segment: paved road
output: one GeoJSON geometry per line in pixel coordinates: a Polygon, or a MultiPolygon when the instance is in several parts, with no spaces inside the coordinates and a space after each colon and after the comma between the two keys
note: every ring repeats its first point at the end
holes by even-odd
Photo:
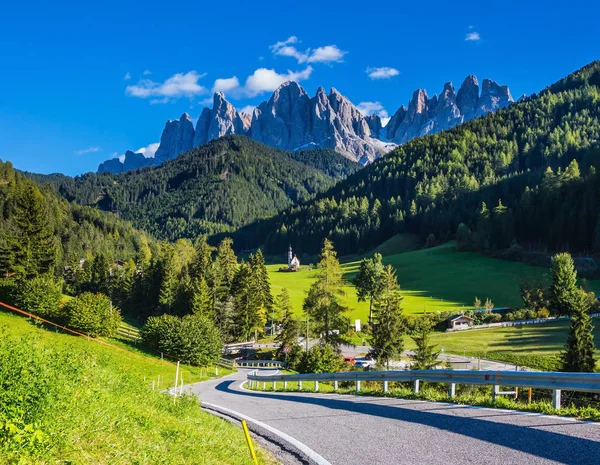
{"type": "Polygon", "coordinates": [[[600,424],[592,424],[563,419],[496,410],[471,408],[455,405],[395,399],[329,394],[255,392],[242,389],[240,385],[248,371],[242,370],[229,378],[209,381],[189,386],[188,390],[198,394],[201,400],[233,410],[272,426],[302,442],[334,465],[399,464],[416,465],[507,464],[570,464],[593,465],[600,464],[600,424]]]}

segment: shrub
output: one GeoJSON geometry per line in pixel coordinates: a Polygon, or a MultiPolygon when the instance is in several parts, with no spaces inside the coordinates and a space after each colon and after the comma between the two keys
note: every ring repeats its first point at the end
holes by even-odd
{"type": "Polygon", "coordinates": [[[14,304],[14,291],[16,290],[15,281],[11,279],[6,279],[0,278],[0,301],[7,304],[12,305],[14,304]]]}
{"type": "Polygon", "coordinates": [[[116,307],[112,306],[109,298],[102,294],[83,293],[79,296],[74,298],[67,303],[64,308],[64,315],[67,326],[79,331],[83,332],[93,337],[104,336],[112,336],[116,333],[122,320],[120,312],[116,307]]]}
{"type": "Polygon", "coordinates": [[[200,315],[187,315],[182,318],[167,314],[157,317],[150,317],[141,332],[143,342],[152,349],[163,352],[193,365],[206,366],[217,361],[220,356],[223,345],[218,329],[210,319],[200,315]]]}
{"type": "Polygon", "coordinates": [[[19,308],[45,318],[57,317],[59,313],[59,307],[62,295],[62,283],[50,275],[43,275],[31,279],[19,281],[15,287],[14,295],[15,305],[19,308]]]}
{"type": "Polygon", "coordinates": [[[302,373],[320,373],[340,371],[344,369],[344,360],[342,356],[336,352],[330,344],[316,345],[308,351],[303,353],[302,359],[298,367],[298,371],[302,373]]]}

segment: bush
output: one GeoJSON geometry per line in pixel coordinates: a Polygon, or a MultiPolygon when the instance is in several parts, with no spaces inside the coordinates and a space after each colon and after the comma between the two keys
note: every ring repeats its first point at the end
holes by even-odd
{"type": "Polygon", "coordinates": [[[16,289],[15,281],[11,279],[6,279],[0,278],[0,302],[2,302],[10,305],[14,305],[14,293],[16,289]]]}
{"type": "Polygon", "coordinates": [[[302,359],[298,367],[298,371],[301,373],[321,373],[341,371],[344,369],[344,360],[342,356],[336,352],[330,344],[316,345],[308,351],[303,353],[302,359]]]}
{"type": "Polygon", "coordinates": [[[65,305],[63,313],[67,326],[93,337],[106,336],[111,336],[115,335],[122,321],[121,315],[119,309],[111,305],[110,299],[106,296],[102,294],[83,293],[79,296],[72,299],[65,305]]]}
{"type": "Polygon", "coordinates": [[[42,317],[47,318],[57,317],[59,313],[59,307],[62,296],[62,283],[50,275],[43,275],[27,280],[20,281],[16,284],[14,294],[15,306],[21,309],[42,317]]]}
{"type": "Polygon", "coordinates": [[[141,332],[143,342],[152,349],[163,352],[184,362],[198,366],[206,366],[216,362],[220,357],[223,345],[219,331],[211,320],[199,315],[187,315],[182,318],[167,314],[157,317],[150,317],[141,332]]]}

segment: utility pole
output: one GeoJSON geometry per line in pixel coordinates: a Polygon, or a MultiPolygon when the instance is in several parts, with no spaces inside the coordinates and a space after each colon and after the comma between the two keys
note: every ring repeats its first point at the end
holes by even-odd
{"type": "Polygon", "coordinates": [[[306,350],[308,353],[309,347],[309,320],[308,315],[307,313],[306,320],[306,350]]]}

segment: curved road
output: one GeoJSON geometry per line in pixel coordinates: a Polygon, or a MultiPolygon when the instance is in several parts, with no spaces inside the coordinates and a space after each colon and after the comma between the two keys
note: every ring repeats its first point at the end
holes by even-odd
{"type": "Polygon", "coordinates": [[[494,464],[574,464],[589,465],[600,464],[600,424],[506,411],[409,400],[347,395],[248,391],[240,386],[246,376],[247,370],[241,370],[230,377],[198,383],[187,387],[187,391],[198,395],[202,401],[224,407],[260,421],[289,435],[306,445],[334,465],[394,464],[427,465],[494,464]]]}

